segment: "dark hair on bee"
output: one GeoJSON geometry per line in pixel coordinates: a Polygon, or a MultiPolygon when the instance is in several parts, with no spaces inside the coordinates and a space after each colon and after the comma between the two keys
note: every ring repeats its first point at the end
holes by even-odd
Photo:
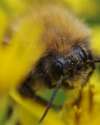
{"type": "Polygon", "coordinates": [[[43,26],[43,31],[40,37],[39,44],[43,45],[45,49],[44,52],[41,57],[36,63],[27,77],[23,82],[23,83],[18,89],[21,95],[31,98],[36,98],[36,101],[43,103],[45,101],[37,95],[35,93],[36,86],[41,86],[43,85],[50,89],[55,88],[54,92],[45,112],[39,123],[42,121],[51,105],[51,104],[56,93],[59,87],[65,89],[65,90],[78,88],[82,88],[87,83],[95,68],[95,64],[93,63],[100,62],[100,60],[95,60],[91,51],[91,41],[90,37],[91,33],[90,31],[84,23],[77,18],[70,12],[64,8],[57,6],[49,4],[39,6],[37,10],[34,6],[32,10],[31,10],[29,14],[32,15],[32,19],[35,20],[39,21],[43,26]]]}

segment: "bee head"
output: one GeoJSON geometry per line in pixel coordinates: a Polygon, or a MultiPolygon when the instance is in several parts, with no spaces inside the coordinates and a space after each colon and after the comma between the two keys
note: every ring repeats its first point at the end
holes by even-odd
{"type": "MultiPolygon", "coordinates": [[[[93,60],[93,57],[89,55],[92,55],[80,47],[75,47],[72,49],[72,53],[68,56],[64,56],[64,54],[59,54],[55,56],[52,60],[51,67],[51,73],[53,77],[57,82],[58,80],[57,86],[56,84],[55,89],[50,100],[50,102],[49,102],[47,107],[42,117],[39,122],[40,124],[41,122],[44,118],[48,111],[51,105],[57,91],[61,85],[65,87],[63,88],[74,89],[75,87],[74,85],[70,86],[66,81],[69,81],[66,79],[70,79],[73,78],[77,73],[78,75],[77,74],[78,78],[80,76],[80,72],[84,71],[82,72],[85,73],[89,66],[88,64],[92,64],[92,68],[95,69],[95,67],[94,63],[100,63],[100,60],[93,60]]],[[[87,78],[89,77],[87,76],[86,76],[87,78]]],[[[87,75],[89,75],[88,73],[87,75]]],[[[85,82],[87,82],[86,80],[85,82]]]]}
{"type": "Polygon", "coordinates": [[[62,85],[63,84],[68,87],[68,84],[65,84],[67,80],[68,79],[69,79],[79,72],[79,71],[84,69],[85,70],[87,66],[87,65],[84,64],[87,62],[88,58],[87,54],[83,49],[79,47],[75,47],[74,49],[73,47],[72,53],[68,56],[67,57],[62,55],[57,55],[53,58],[51,66],[51,73],[55,80],[58,81],[60,79],[61,75],[65,77],[64,78],[62,85]],[[86,66],[83,66],[84,65],[86,66]]]}
{"type": "Polygon", "coordinates": [[[41,122],[44,118],[49,109],[51,104],[58,89],[61,85],[65,87],[63,88],[67,88],[74,89],[74,86],[70,87],[66,82],[66,79],[71,79],[71,77],[73,77],[79,70],[84,69],[84,66],[86,69],[86,65],[84,64],[87,64],[88,57],[86,52],[82,49],[80,47],[76,47],[72,49],[72,53],[68,56],[65,55],[64,57],[64,54],[59,54],[55,56],[52,60],[51,67],[51,73],[53,77],[56,81],[58,81],[57,85],[56,86],[50,101],[47,107],[45,112],[39,122],[40,124],[41,122]]]}

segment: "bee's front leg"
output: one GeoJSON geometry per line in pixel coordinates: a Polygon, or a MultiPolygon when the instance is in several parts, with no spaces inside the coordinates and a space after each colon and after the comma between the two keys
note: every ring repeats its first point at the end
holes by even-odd
{"type": "MultiPolygon", "coordinates": [[[[24,83],[24,84],[21,85],[18,89],[19,92],[22,97],[24,97],[28,98],[33,99],[40,104],[44,106],[47,106],[49,102],[38,95],[35,94],[34,90],[32,90],[29,86],[24,83]]],[[[61,106],[52,104],[51,107],[55,109],[59,109],[63,107],[61,106]]]]}
{"type": "Polygon", "coordinates": [[[35,93],[29,86],[24,83],[18,88],[18,92],[19,92],[21,96],[32,99],[36,97],[35,93]]]}

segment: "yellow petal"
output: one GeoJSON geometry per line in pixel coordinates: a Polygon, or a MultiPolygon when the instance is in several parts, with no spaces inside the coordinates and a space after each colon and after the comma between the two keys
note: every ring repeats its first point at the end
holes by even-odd
{"type": "MultiPolygon", "coordinates": [[[[21,125],[26,125],[30,123],[38,124],[38,123],[44,112],[46,108],[47,107],[44,107],[41,105],[35,102],[35,100],[25,99],[24,99],[13,89],[10,93],[11,97],[22,106],[20,107],[23,107],[21,113],[21,118],[20,118],[22,123],[24,123],[21,125]],[[25,112],[25,117],[24,115],[25,112]],[[28,115],[30,116],[27,116],[28,115]]],[[[55,124],[60,125],[64,125],[63,121],[60,119],[58,115],[52,112],[52,110],[49,110],[49,111],[44,119],[42,123],[43,125],[47,125],[48,123],[48,125],[55,124]]]]}

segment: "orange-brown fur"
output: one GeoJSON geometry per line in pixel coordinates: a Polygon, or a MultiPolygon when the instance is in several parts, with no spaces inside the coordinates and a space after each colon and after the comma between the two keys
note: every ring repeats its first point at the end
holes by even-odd
{"type": "MultiPolygon", "coordinates": [[[[26,79],[25,84],[26,84],[34,89],[36,84],[37,85],[40,86],[44,84],[45,77],[47,76],[47,79],[50,79],[52,82],[50,83],[46,83],[48,84],[47,86],[51,85],[49,84],[56,85],[57,83],[53,77],[50,70],[51,67],[50,67],[53,57],[60,54],[64,56],[64,57],[66,61],[68,57],[72,55],[75,55],[74,51],[72,50],[74,46],[75,47],[78,46],[83,49],[86,53],[88,56],[88,52],[90,49],[90,36],[91,32],[90,31],[85,24],[76,17],[66,8],[62,6],[59,6],[59,4],[55,5],[45,3],[41,5],[37,4],[33,6],[31,6],[27,12],[25,12],[21,18],[22,19],[26,16],[30,20],[34,22],[35,21],[39,22],[42,26],[43,27],[43,31],[40,35],[38,45],[40,46],[44,46],[44,51],[41,57],[35,63],[35,67],[34,65],[28,77],[30,79],[30,83],[26,79]],[[52,56],[51,57],[49,56],[52,52],[52,56]]],[[[87,80],[88,72],[89,71],[85,72],[82,70],[81,70],[70,79],[67,80],[67,81],[70,86],[77,87],[85,84],[86,80],[87,80]],[[79,84],[78,82],[79,80],[79,84]]],[[[38,48],[37,46],[37,51],[39,51],[38,48]]]]}
{"type": "Polygon", "coordinates": [[[37,8],[39,9],[34,11],[34,9],[31,11],[35,13],[34,17],[35,15],[36,20],[40,21],[41,24],[42,22],[44,29],[44,31],[41,38],[42,44],[45,44],[46,48],[46,51],[51,51],[49,50],[54,48],[56,49],[58,53],[62,53],[62,52],[67,50],[67,52],[69,52],[73,46],[77,44],[83,47],[85,47],[89,49],[90,43],[89,37],[90,35],[90,30],[84,25],[82,21],[81,21],[77,18],[70,12],[67,9],[63,8],[58,7],[60,6],[50,5],[44,5],[44,6],[37,8]]]}
{"type": "MultiPolygon", "coordinates": [[[[43,25],[43,32],[42,32],[40,37],[39,44],[44,46],[45,50],[44,53],[41,58],[43,57],[45,58],[49,55],[47,54],[52,52],[54,56],[58,54],[63,54],[65,58],[65,59],[69,56],[74,54],[72,50],[73,47],[75,46],[79,46],[85,50],[88,55],[88,50],[90,50],[90,31],[85,25],[83,22],[84,21],[81,21],[65,8],[61,7],[58,5],[49,4],[45,4],[43,5],[33,6],[27,13],[29,18],[31,17],[32,19],[37,21],[43,25]]],[[[49,64],[51,60],[47,59],[48,60],[44,60],[44,71],[47,73],[51,71],[49,71],[50,67],[50,64],[49,64]]],[[[73,77],[74,80],[69,79],[68,81],[70,85],[74,85],[73,81],[74,82],[77,82],[77,79],[79,82],[77,75],[73,77]]],[[[33,67],[32,71],[34,75],[34,77],[38,78],[39,73],[36,68],[33,67]]],[[[87,78],[87,73],[81,72],[80,73],[82,77],[83,75],[83,78],[79,77],[81,82],[87,78]]],[[[42,80],[41,83],[37,78],[37,84],[42,84],[42,80]]],[[[38,70],[42,70],[40,66],[38,70]]],[[[52,77],[52,76],[49,77],[54,80],[52,77]]],[[[82,84],[84,83],[79,83],[82,84]]],[[[34,89],[34,84],[33,87],[34,89]]],[[[78,87],[78,84],[77,85],[78,87]]]]}

